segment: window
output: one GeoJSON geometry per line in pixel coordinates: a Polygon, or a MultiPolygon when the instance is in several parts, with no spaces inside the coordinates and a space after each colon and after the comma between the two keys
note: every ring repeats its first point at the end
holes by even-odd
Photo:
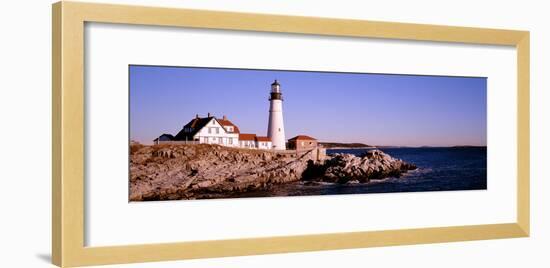
{"type": "Polygon", "coordinates": [[[215,130],[216,128],[216,134],[219,134],[219,128],[216,127],[215,130]]]}
{"type": "Polygon", "coordinates": [[[208,133],[211,134],[212,132],[212,128],[208,128],[208,133]]]}
{"type": "Polygon", "coordinates": [[[227,143],[232,144],[233,144],[233,138],[229,138],[229,142],[227,143]]]}

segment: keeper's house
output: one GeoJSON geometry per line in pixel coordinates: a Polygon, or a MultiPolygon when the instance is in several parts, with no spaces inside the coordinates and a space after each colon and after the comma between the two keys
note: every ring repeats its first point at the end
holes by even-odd
{"type": "Polygon", "coordinates": [[[242,134],[237,126],[234,124],[225,116],[221,119],[219,119],[209,113],[207,117],[200,118],[198,115],[183,127],[182,130],[175,136],[168,134],[163,134],[154,140],[154,144],[170,143],[191,144],[217,144],[230,147],[252,148],[263,149],[272,149],[272,141],[267,137],[261,137],[254,134],[242,134]]]}

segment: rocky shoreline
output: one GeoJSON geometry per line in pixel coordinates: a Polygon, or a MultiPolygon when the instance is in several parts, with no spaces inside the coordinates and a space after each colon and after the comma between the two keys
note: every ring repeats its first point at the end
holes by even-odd
{"type": "Polygon", "coordinates": [[[279,184],[300,181],[314,181],[340,183],[364,183],[389,177],[398,177],[409,170],[416,169],[414,165],[392,157],[378,150],[371,150],[359,157],[349,154],[334,154],[320,158],[316,150],[300,152],[281,152],[265,150],[243,149],[204,144],[194,145],[182,145],[170,144],[149,146],[134,144],[130,148],[130,201],[196,199],[217,197],[235,193],[268,189],[279,184]]]}

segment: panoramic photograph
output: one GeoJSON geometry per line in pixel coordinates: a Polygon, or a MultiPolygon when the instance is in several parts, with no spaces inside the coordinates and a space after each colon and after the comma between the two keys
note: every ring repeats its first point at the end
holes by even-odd
{"type": "Polygon", "coordinates": [[[129,201],[146,201],[357,194],[470,190],[487,190],[487,78],[450,76],[272,70],[139,65],[129,65],[129,201]]]}

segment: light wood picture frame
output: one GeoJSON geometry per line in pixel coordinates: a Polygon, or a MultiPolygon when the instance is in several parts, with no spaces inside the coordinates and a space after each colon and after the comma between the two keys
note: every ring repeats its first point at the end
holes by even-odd
{"type": "Polygon", "coordinates": [[[529,155],[529,32],[525,31],[474,28],[353,20],[239,13],[121,5],[97,4],[64,1],[53,4],[52,87],[52,145],[52,260],[54,264],[63,267],[203,258],[357,248],[522,237],[528,237],[530,232],[529,155]],[[356,37],[494,45],[515,46],[517,53],[517,106],[518,116],[517,141],[517,220],[509,223],[463,226],[322,234],[171,243],[99,247],[86,247],[84,243],[84,186],[84,32],[84,22],[92,22],[234,30],[356,37]]]}

